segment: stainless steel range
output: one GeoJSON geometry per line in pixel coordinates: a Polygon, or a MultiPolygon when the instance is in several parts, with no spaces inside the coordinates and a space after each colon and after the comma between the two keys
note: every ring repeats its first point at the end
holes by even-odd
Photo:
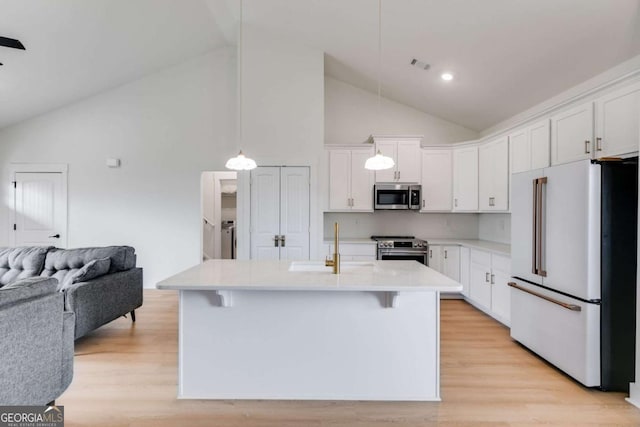
{"type": "Polygon", "coordinates": [[[371,236],[371,238],[377,242],[377,260],[414,260],[428,266],[428,242],[424,240],[415,238],[415,236],[371,236]]]}

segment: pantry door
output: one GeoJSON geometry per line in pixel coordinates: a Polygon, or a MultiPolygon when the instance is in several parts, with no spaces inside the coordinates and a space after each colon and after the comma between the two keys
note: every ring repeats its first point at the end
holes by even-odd
{"type": "Polygon", "coordinates": [[[12,246],[48,246],[67,247],[67,191],[66,164],[61,168],[56,166],[52,167],[48,166],[34,167],[36,165],[25,165],[18,168],[14,168],[13,175],[14,204],[12,214],[12,246]]]}

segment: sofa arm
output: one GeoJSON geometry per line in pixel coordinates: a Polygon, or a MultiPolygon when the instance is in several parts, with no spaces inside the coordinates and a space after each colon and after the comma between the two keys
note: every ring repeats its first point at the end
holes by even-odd
{"type": "Polygon", "coordinates": [[[63,313],[63,296],[55,292],[50,294],[11,305],[0,310],[0,368],[0,405],[43,405],[57,398],[62,392],[61,386],[62,366],[61,360],[62,348],[63,313]]]}
{"type": "Polygon", "coordinates": [[[68,387],[72,380],[73,376],[74,344],[75,322],[75,313],[66,310],[63,314],[62,348],[62,382],[61,386],[63,392],[68,387]]]}
{"type": "Polygon", "coordinates": [[[75,313],[75,340],[87,333],[141,306],[143,301],[142,288],[142,268],[134,268],[124,271],[105,275],[87,282],[75,283],[64,290],[65,296],[65,309],[75,313]]]}

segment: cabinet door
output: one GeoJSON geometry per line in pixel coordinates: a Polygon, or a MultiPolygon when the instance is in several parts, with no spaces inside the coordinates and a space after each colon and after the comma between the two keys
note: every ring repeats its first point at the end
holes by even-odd
{"type": "Polygon", "coordinates": [[[275,239],[280,233],[280,167],[259,167],[251,171],[251,188],[250,192],[251,202],[251,259],[266,260],[276,260],[280,258],[280,251],[275,239]]]}
{"type": "Polygon", "coordinates": [[[443,266],[442,273],[454,280],[460,282],[460,246],[442,246],[442,262],[443,266]]]}
{"type": "Polygon", "coordinates": [[[497,255],[492,255],[492,267],[491,282],[492,286],[491,293],[491,311],[497,318],[508,326],[510,317],[510,288],[508,285],[510,278],[510,262],[509,258],[497,255]]]}
{"type": "Polygon", "coordinates": [[[593,103],[590,102],[552,116],[551,130],[552,164],[555,165],[591,158],[593,150],[593,103]]]}
{"type": "Polygon", "coordinates": [[[397,163],[398,175],[397,179],[399,182],[414,183],[420,182],[421,167],[420,142],[418,141],[398,141],[396,150],[397,156],[397,163]]]}
{"type": "Polygon", "coordinates": [[[493,144],[490,143],[481,145],[478,149],[478,202],[479,210],[484,211],[492,210],[490,201],[493,191],[493,173],[494,163],[493,158],[495,150],[493,144]]]}
{"type": "Polygon", "coordinates": [[[470,293],[470,248],[460,247],[460,282],[463,288],[462,293],[465,297],[469,297],[470,293]]]}
{"type": "Polygon", "coordinates": [[[635,84],[599,98],[596,102],[596,145],[596,157],[602,157],[622,155],[638,151],[638,139],[640,135],[640,84],[635,84]]]}
{"type": "Polygon", "coordinates": [[[531,151],[528,129],[523,129],[509,135],[509,140],[511,156],[511,173],[516,173],[526,171],[531,168],[531,151]]]}
{"type": "Polygon", "coordinates": [[[329,210],[351,210],[350,201],[350,172],[352,168],[351,150],[333,149],[329,151],[329,210]]]}
{"type": "Polygon", "coordinates": [[[428,263],[428,267],[429,267],[439,272],[442,272],[442,256],[441,258],[442,251],[442,247],[437,245],[429,245],[428,263]]]}
{"type": "Polygon", "coordinates": [[[280,241],[280,259],[293,260],[308,260],[310,244],[310,206],[309,167],[281,167],[280,172],[280,235],[284,236],[284,242],[280,241]]]}
{"type": "Polygon", "coordinates": [[[452,154],[451,150],[424,150],[422,153],[422,172],[421,176],[422,194],[422,202],[421,211],[425,212],[432,211],[450,211],[452,208],[452,154]]]}
{"type": "Polygon", "coordinates": [[[509,148],[508,139],[505,137],[493,143],[492,158],[493,163],[492,172],[492,191],[490,195],[490,199],[491,203],[490,210],[503,211],[508,210],[509,180],[509,148]]]}
{"type": "Polygon", "coordinates": [[[454,198],[454,202],[453,211],[478,211],[478,147],[469,147],[454,150],[453,167],[454,172],[453,176],[454,198]]]}
{"type": "Polygon", "coordinates": [[[375,182],[393,182],[397,181],[397,174],[398,160],[396,151],[397,143],[392,141],[383,141],[379,142],[376,142],[376,150],[378,150],[385,156],[391,157],[397,165],[393,168],[385,170],[375,171],[375,182]]]}
{"type": "MultiPolygon", "coordinates": [[[[547,119],[532,125],[528,129],[528,139],[530,143],[531,155],[531,164],[528,170],[544,168],[549,166],[550,142],[550,131],[549,120],[547,119]]],[[[516,171],[512,171],[513,174],[516,171]]]]}
{"type": "Polygon", "coordinates": [[[490,312],[491,308],[490,259],[490,254],[473,250],[471,250],[470,277],[470,294],[469,298],[476,304],[488,312],[490,312]]]}
{"type": "Polygon", "coordinates": [[[364,211],[373,212],[373,182],[374,174],[372,171],[365,169],[364,165],[367,159],[373,155],[373,150],[354,150],[351,152],[350,173],[351,195],[351,210],[364,211]]]}

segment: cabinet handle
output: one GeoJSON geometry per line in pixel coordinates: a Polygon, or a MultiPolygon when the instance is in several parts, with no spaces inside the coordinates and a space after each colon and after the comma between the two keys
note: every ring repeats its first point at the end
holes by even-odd
{"type": "Polygon", "coordinates": [[[589,140],[585,140],[585,154],[589,154],[590,153],[589,146],[590,142],[589,140]]]}
{"type": "Polygon", "coordinates": [[[596,139],[596,150],[598,151],[602,151],[602,139],[603,138],[599,137],[597,138],[596,139]]]}
{"type": "Polygon", "coordinates": [[[279,247],[279,242],[280,240],[278,235],[276,235],[273,237],[274,243],[274,247],[279,247]]]}
{"type": "Polygon", "coordinates": [[[490,283],[490,279],[489,278],[490,274],[491,273],[487,272],[485,274],[485,281],[486,283],[490,283]]]}
{"type": "Polygon", "coordinates": [[[425,199],[423,199],[422,202],[422,206],[424,209],[425,205],[425,199]]]}
{"type": "Polygon", "coordinates": [[[429,250],[429,258],[430,258],[434,257],[432,255],[432,250],[429,250]]]}
{"type": "Polygon", "coordinates": [[[355,199],[351,198],[351,205],[353,208],[354,204],[354,200],[355,199]]]}
{"type": "Polygon", "coordinates": [[[446,249],[444,252],[444,258],[447,259],[448,255],[448,253],[446,249]]]}
{"type": "Polygon", "coordinates": [[[494,284],[495,284],[495,274],[491,274],[491,282],[489,283],[494,284]]]}
{"type": "Polygon", "coordinates": [[[456,198],[454,198],[454,207],[458,207],[458,199],[456,198]]]}
{"type": "Polygon", "coordinates": [[[399,170],[398,172],[398,179],[399,181],[401,177],[401,173],[399,170]]]}
{"type": "Polygon", "coordinates": [[[280,241],[281,245],[279,246],[284,247],[285,247],[285,235],[280,235],[280,241]]]}

